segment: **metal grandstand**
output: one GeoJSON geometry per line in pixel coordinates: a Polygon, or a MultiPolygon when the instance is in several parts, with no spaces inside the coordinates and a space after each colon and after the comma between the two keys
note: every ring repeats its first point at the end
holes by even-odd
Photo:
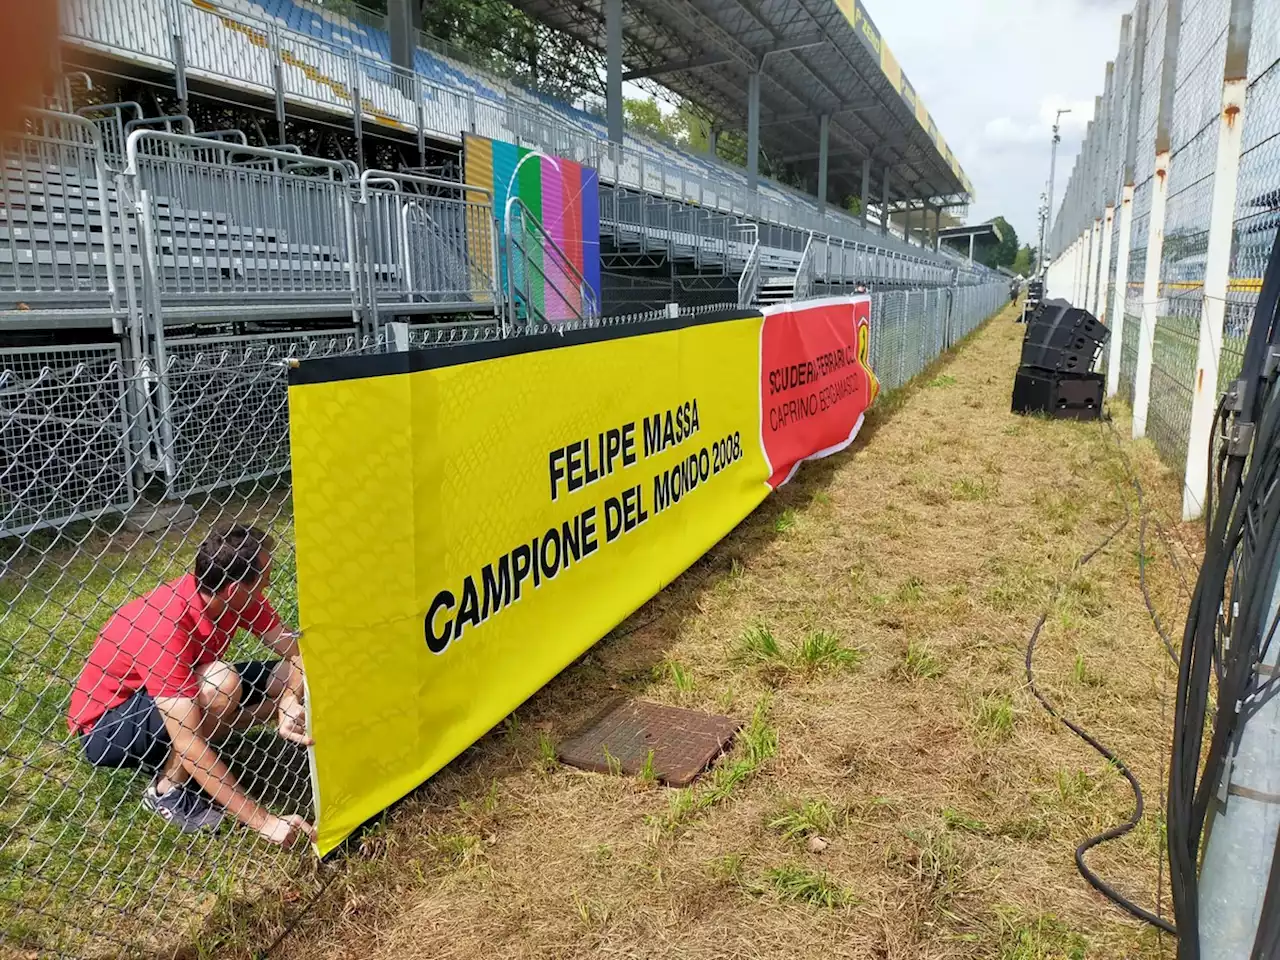
{"type": "MultiPolygon", "coordinates": [[[[412,72],[392,65],[387,24],[371,11],[350,18],[301,0],[173,0],[165,2],[61,0],[70,61],[99,65],[106,56],[111,69],[158,69],[173,76],[180,100],[192,84],[214,85],[220,96],[272,104],[282,128],[286,114],[346,117],[358,136],[370,125],[424,142],[457,143],[464,130],[534,146],[597,165],[605,181],[764,222],[856,240],[869,240],[866,222],[822,206],[817,199],[763,179],[752,186],[749,172],[639,136],[627,135],[620,147],[600,156],[610,130],[593,114],[520,89],[502,79],[418,46],[412,72]]],[[[844,15],[834,5],[808,28],[794,17],[774,17],[783,38],[807,30],[805,41],[782,39],[761,51],[761,142],[772,150],[796,150],[787,161],[801,171],[818,173],[822,116],[829,116],[831,192],[865,196],[864,211],[882,209],[887,187],[890,210],[931,208],[937,210],[964,203],[971,191],[967,178],[861,6],[851,5],[844,15]],[[780,91],[796,87],[802,74],[804,87],[816,91],[801,108],[780,91]]],[[[690,88],[729,120],[746,113],[748,103],[690,88]]],[[[697,65],[661,77],[673,90],[708,71],[697,65]]],[[[651,57],[635,61],[640,72],[658,70],[651,57]]],[[[716,69],[730,90],[732,70],[716,69]]],[[[687,31],[676,50],[694,43],[687,31]]],[[[881,246],[900,247],[891,235],[881,246]]]]}
{"type": "Polygon", "coordinates": [[[621,80],[653,78],[726,122],[757,129],[760,145],[797,170],[823,194],[823,179],[834,196],[861,196],[864,210],[875,202],[886,202],[891,210],[958,207],[968,202],[973,188],[861,1],[853,0],[628,0],[624,7],[620,0],[513,0],[514,5],[614,57],[608,42],[608,23],[613,16],[621,22],[621,80]]]}
{"type": "MultiPolygon", "coordinates": [[[[302,0],[60,0],[65,60],[108,88],[121,76],[171,88],[178,115],[151,117],[136,102],[74,104],[68,91],[56,106],[78,118],[42,116],[6,155],[0,191],[0,320],[9,331],[110,330],[142,347],[144,328],[251,321],[349,323],[372,336],[389,317],[496,314],[517,301],[500,290],[497,242],[490,262],[476,263],[461,234],[491,232],[495,213],[453,184],[408,180],[362,171],[366,128],[416,148],[419,162],[454,151],[466,132],[537,148],[598,170],[606,313],[650,309],[669,301],[754,303],[870,281],[884,286],[947,285],[973,269],[935,243],[942,205],[966,199],[968,182],[860,5],[816,19],[785,5],[766,17],[774,43],[757,60],[766,144],[805,147],[813,121],[834,138],[832,184],[847,185],[847,161],[861,153],[861,218],[715,159],[632,134],[610,143],[608,125],[586,111],[534,94],[419,45],[410,71],[391,64],[387,21],[369,12],[349,17],[302,0]],[[256,146],[241,129],[198,133],[186,113],[195,96],[275,112],[277,142],[257,128],[256,146]],[[285,142],[291,117],[347,126],[356,139],[356,158],[304,157],[285,142]],[[781,92],[799,83],[799,70],[809,75],[808,88],[849,89],[844,98],[807,100],[803,117],[781,92]],[[912,232],[912,202],[933,205],[933,239],[912,232]],[[868,220],[873,166],[880,164],[878,224],[868,220]]],[[[728,112],[732,70],[712,71],[727,78],[717,101],[699,65],[654,65],[650,54],[635,71],[653,73],[728,112]]],[[[741,61],[722,31],[747,29],[726,10],[696,15],[720,25],[701,31],[741,61]]],[[[634,49],[658,42],[649,27],[635,30],[634,49]]]]}

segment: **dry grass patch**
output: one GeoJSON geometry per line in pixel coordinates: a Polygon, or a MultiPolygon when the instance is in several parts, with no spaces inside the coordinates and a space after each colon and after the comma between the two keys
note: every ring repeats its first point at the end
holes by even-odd
{"type": "MultiPolygon", "coordinates": [[[[1095,894],[1073,869],[1075,843],[1127,817],[1132,801],[1123,782],[1098,756],[1045,715],[1025,690],[1021,663],[1027,633],[1073,563],[1127,513],[1111,433],[1096,425],[1014,417],[1006,412],[1022,327],[998,319],[909,390],[884,398],[850,451],[807,467],[671,587],[519,709],[517,721],[494,731],[391,812],[376,856],[349,855],[345,872],[277,953],[290,958],[579,958],[597,956],[706,960],[727,956],[879,960],[1127,960],[1159,957],[1159,941],[1095,894]],[[620,693],[735,715],[747,723],[734,748],[690,789],[672,790],[556,765],[553,746],[620,693]]],[[[1153,908],[1161,837],[1162,755],[1166,752],[1173,670],[1148,620],[1137,585],[1137,524],[1133,524],[1059,593],[1036,654],[1036,680],[1046,695],[1125,758],[1146,786],[1149,815],[1133,834],[1089,853],[1091,866],[1130,897],[1153,908]]],[[[1176,522],[1181,492],[1146,444],[1124,443],[1174,543],[1172,555],[1154,534],[1145,547],[1154,602],[1168,624],[1185,615],[1181,579],[1193,577],[1197,531],[1176,522]]],[[[279,909],[247,927],[265,939],[279,927],[279,909]]],[[[248,955],[242,926],[219,955],[248,955]]]]}

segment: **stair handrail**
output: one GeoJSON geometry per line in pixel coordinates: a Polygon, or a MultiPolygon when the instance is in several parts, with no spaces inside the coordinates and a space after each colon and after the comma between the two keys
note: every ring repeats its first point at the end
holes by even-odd
{"type": "MultiPolygon", "coordinates": [[[[541,312],[543,322],[556,323],[545,316],[545,311],[537,311],[528,291],[520,292],[515,281],[515,252],[518,248],[523,256],[527,282],[529,268],[535,269],[546,283],[550,280],[545,271],[530,259],[522,243],[516,240],[512,227],[513,211],[518,211],[522,222],[531,225],[543,248],[544,256],[548,248],[554,252],[557,265],[578,285],[579,299],[582,309],[573,311],[578,322],[588,322],[599,318],[601,311],[597,295],[581,272],[550,235],[530,209],[517,195],[508,197],[504,213],[507,269],[506,276],[509,322],[515,324],[517,317],[517,300],[523,298],[531,321],[535,312],[541,312]]],[[[562,300],[569,302],[561,293],[562,300]]]]}
{"type": "Polygon", "coordinates": [[[761,263],[761,250],[758,230],[755,224],[744,224],[739,227],[754,237],[738,286],[738,307],[743,308],[751,307],[757,296],[760,279],[761,263]]]}
{"type": "MultiPolygon", "coordinates": [[[[368,204],[371,184],[391,185],[401,200],[400,234],[399,241],[404,270],[405,291],[411,302],[414,282],[408,228],[408,211],[411,207],[419,212],[435,227],[431,215],[416,202],[427,194],[406,192],[402,187],[409,185],[423,189],[448,190],[456,195],[442,198],[447,202],[460,204],[465,219],[469,208],[475,208],[488,226],[486,264],[483,259],[472,259],[469,244],[463,259],[472,293],[487,295],[494,304],[496,313],[499,299],[497,239],[493,236],[494,218],[492,191],[484,187],[430,175],[369,169],[359,174],[359,203],[368,204]]],[[[464,219],[464,232],[468,234],[479,225],[464,219]]]]}
{"type": "Polygon", "coordinates": [[[820,237],[814,231],[810,231],[807,241],[797,268],[793,289],[793,300],[809,299],[812,295],[816,276],[816,269],[814,257],[814,250],[816,243],[822,243],[830,239],[824,235],[820,237]]]}

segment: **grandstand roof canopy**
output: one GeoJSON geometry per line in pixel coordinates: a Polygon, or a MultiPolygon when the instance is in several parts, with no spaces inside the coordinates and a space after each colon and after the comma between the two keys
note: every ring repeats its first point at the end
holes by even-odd
{"type": "Polygon", "coordinates": [[[990,241],[1001,242],[1003,236],[997,224],[993,222],[971,225],[964,225],[942,228],[939,232],[939,236],[942,241],[967,239],[971,237],[980,241],[990,241]]]}
{"type": "MultiPolygon", "coordinates": [[[[652,78],[726,122],[746,124],[748,75],[760,70],[761,144],[764,150],[817,181],[820,115],[829,114],[829,182],[832,197],[861,194],[861,160],[871,157],[872,202],[881,198],[883,169],[890,167],[890,203],[903,206],[927,197],[932,204],[960,205],[972,197],[972,186],[860,0],[625,0],[623,7],[623,79],[652,78]]],[[[606,49],[605,0],[510,0],[514,6],[602,51],[606,49]]]]}

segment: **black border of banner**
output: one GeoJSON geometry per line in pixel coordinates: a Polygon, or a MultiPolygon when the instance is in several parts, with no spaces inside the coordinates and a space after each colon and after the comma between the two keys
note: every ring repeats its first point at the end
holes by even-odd
{"type": "Polygon", "coordinates": [[[526,335],[522,334],[477,341],[435,345],[407,351],[303,360],[289,369],[289,385],[294,386],[405,374],[555,349],[668,332],[714,323],[750,319],[763,319],[759,310],[732,309],[702,314],[635,322],[623,322],[588,328],[526,335]]]}

